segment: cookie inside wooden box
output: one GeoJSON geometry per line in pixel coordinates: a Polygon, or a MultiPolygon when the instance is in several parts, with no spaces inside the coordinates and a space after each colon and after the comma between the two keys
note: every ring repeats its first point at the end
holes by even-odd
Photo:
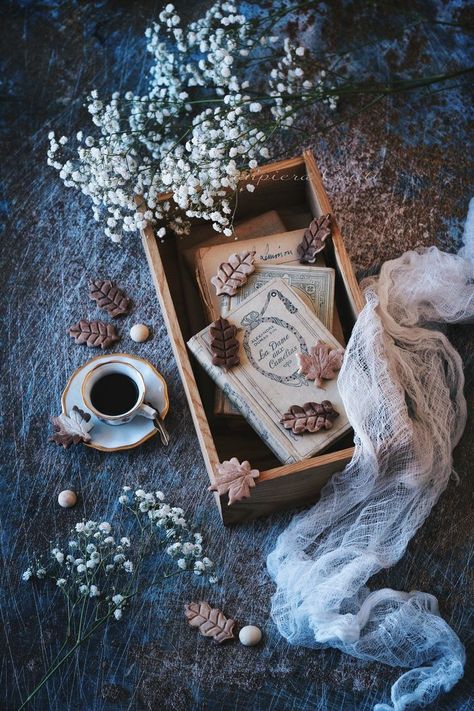
{"type": "MultiPolygon", "coordinates": [[[[239,243],[244,244],[249,240],[262,250],[264,243],[274,244],[273,236],[302,233],[314,218],[332,211],[312,154],[307,151],[303,156],[265,166],[253,173],[254,192],[240,192],[235,223],[236,240],[217,234],[209,224],[195,223],[190,236],[158,242],[151,226],[142,232],[144,246],[180,371],[211,483],[215,485],[218,464],[233,457],[250,461],[252,467],[261,471],[250,496],[228,506],[227,495],[215,496],[225,524],[265,514],[277,509],[312,503],[331,474],[343,468],[353,454],[351,431],[328,447],[323,454],[282,466],[280,461],[244,418],[235,413],[222,414],[216,407],[216,387],[213,381],[189,352],[186,343],[212,321],[212,297],[204,298],[198,283],[201,255],[220,244],[231,253],[239,251],[239,243]]],[[[318,265],[332,269],[335,277],[333,321],[331,331],[342,345],[346,344],[363,301],[336,221],[331,214],[331,234],[318,265]]]]}

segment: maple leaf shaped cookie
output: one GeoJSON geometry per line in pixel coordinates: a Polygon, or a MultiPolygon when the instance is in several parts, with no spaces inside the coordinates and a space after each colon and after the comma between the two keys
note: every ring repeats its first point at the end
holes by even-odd
{"type": "Polygon", "coordinates": [[[255,487],[255,480],[259,475],[259,470],[252,469],[248,461],[239,462],[237,458],[233,457],[229,461],[225,461],[219,464],[217,468],[218,478],[217,483],[209,487],[209,491],[217,491],[219,495],[228,493],[228,504],[229,506],[243,498],[248,498],[250,495],[250,489],[255,487]]]}
{"type": "Polygon", "coordinates": [[[309,353],[298,353],[297,356],[300,366],[298,373],[305,375],[306,379],[314,381],[317,387],[323,388],[323,380],[333,379],[342,366],[344,354],[344,349],[335,349],[321,341],[319,341],[309,349],[309,353]]]}
{"type": "Polygon", "coordinates": [[[50,437],[50,441],[54,441],[56,444],[61,445],[66,449],[73,444],[76,444],[82,441],[87,442],[91,441],[90,431],[93,427],[91,421],[91,415],[74,405],[69,415],[63,414],[51,418],[55,430],[54,434],[50,437]]]}

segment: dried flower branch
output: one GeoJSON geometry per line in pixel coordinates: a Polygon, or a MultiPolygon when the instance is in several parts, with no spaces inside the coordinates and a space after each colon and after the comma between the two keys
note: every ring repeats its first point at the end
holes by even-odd
{"type": "Polygon", "coordinates": [[[435,75],[397,81],[375,82],[371,79],[360,82],[342,78],[337,57],[328,56],[324,65],[303,47],[292,43],[287,36],[292,12],[318,12],[320,4],[317,0],[289,5],[274,2],[271,11],[246,17],[235,0],[218,0],[204,15],[184,28],[173,5],[168,3],[145,34],[151,59],[148,90],[143,94],[113,92],[110,98],[102,98],[94,89],[86,100],[93,127],[89,134],[81,130],[76,134],[76,145],[68,137],[49,132],[48,164],[55,168],[66,186],[76,188],[91,199],[94,219],[104,222],[106,235],[114,242],[148,223],[156,224],[160,239],[170,230],[180,235],[189,233],[191,218],[208,220],[216,231],[231,237],[237,192],[242,185],[251,192],[256,187],[248,178],[249,172],[270,157],[269,144],[278,132],[294,130],[299,113],[309,106],[336,109],[339,96],[370,96],[367,108],[390,94],[419,89],[473,71],[472,67],[435,75]],[[146,208],[143,213],[136,209],[135,198],[141,195],[146,208]],[[160,195],[171,193],[170,199],[160,200],[160,195]],[[254,72],[259,63],[265,71],[254,72]]]}
{"type": "Polygon", "coordinates": [[[261,159],[269,159],[268,141],[277,130],[288,130],[294,123],[295,105],[317,102],[335,109],[337,95],[318,63],[307,76],[305,49],[271,32],[271,16],[245,17],[233,0],[222,0],[213,4],[203,17],[183,28],[173,5],[169,2],[146,33],[147,47],[152,59],[147,93],[141,95],[115,92],[109,99],[102,99],[94,89],[88,98],[87,107],[95,128],[91,133],[77,132],[75,148],[69,138],[49,132],[48,164],[57,169],[65,185],[79,190],[92,200],[94,219],[105,221],[105,232],[114,242],[149,222],[158,226],[157,233],[161,239],[169,228],[177,234],[189,233],[190,218],[209,220],[215,230],[231,237],[233,229],[234,199],[241,183],[251,192],[256,186],[246,179],[261,159]],[[252,63],[265,60],[265,70],[256,86],[252,63]],[[143,213],[137,210],[134,198],[142,195],[146,208],[143,213]],[[171,192],[171,199],[162,201],[158,196],[171,192]]]}
{"type": "Polygon", "coordinates": [[[142,563],[146,557],[156,554],[155,541],[159,544],[158,548],[174,560],[179,572],[188,571],[199,577],[206,576],[209,582],[216,582],[212,561],[204,555],[202,535],[186,522],[183,509],[164,502],[164,494],[159,491],[148,492],[139,488],[132,494],[130,487],[124,486],[118,502],[132,515],[133,521],[140,527],[137,540],[127,532],[115,534],[112,525],[107,521],[88,520],[77,523],[64,542],[53,546],[46,557],[37,555],[21,576],[24,581],[50,581],[63,593],[67,612],[66,637],[60,653],[40,682],[27,697],[20,708],[25,708],[52,676],[80,646],[110,620],[121,620],[132,600],[143,588],[151,589],[159,579],[169,577],[164,571],[162,555],[152,564],[153,575],[140,586],[143,578],[142,563]]]}

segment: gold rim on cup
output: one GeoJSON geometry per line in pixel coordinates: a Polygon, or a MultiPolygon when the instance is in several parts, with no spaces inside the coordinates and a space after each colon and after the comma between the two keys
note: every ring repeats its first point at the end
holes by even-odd
{"type": "Polygon", "coordinates": [[[143,376],[137,368],[131,364],[116,360],[106,360],[102,363],[99,363],[92,368],[86,375],[81,386],[81,393],[82,399],[87,408],[91,410],[99,419],[112,420],[118,420],[124,418],[142,405],[145,397],[145,384],[143,376]],[[110,364],[118,364],[125,365],[135,371],[139,377],[142,388],[142,394],[139,400],[137,400],[133,407],[126,412],[118,415],[109,415],[99,412],[92,404],[90,400],[86,395],[85,390],[86,385],[89,380],[91,375],[97,370],[105,365],[109,365],[110,364]]]}

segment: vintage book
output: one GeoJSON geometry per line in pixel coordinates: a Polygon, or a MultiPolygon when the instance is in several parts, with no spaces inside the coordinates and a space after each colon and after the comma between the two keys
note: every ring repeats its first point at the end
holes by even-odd
{"type": "Polygon", "coordinates": [[[187,248],[181,250],[185,263],[193,275],[195,274],[195,261],[197,252],[200,248],[218,245],[228,243],[231,250],[238,248],[233,246],[236,241],[250,239],[264,235],[270,235],[284,232],[285,226],[277,211],[271,210],[260,215],[235,223],[234,228],[234,235],[230,238],[211,230],[208,223],[201,226],[195,227],[190,235],[186,237],[183,243],[187,248]],[[212,236],[203,241],[203,234],[207,234],[212,231],[212,236]]]}
{"type": "MultiPolygon", "coordinates": [[[[221,316],[226,317],[246,299],[253,293],[273,279],[281,278],[290,285],[315,314],[329,331],[333,331],[334,292],[335,276],[335,271],[330,268],[288,264],[278,265],[267,265],[257,265],[256,270],[233,297],[223,295],[221,303],[221,316]]],[[[224,395],[221,389],[216,389],[215,414],[234,416],[239,415],[238,411],[224,395]]]]}
{"type": "MultiPolygon", "coordinates": [[[[214,287],[209,280],[217,274],[220,264],[227,261],[231,254],[246,251],[255,251],[255,264],[299,264],[297,248],[301,241],[304,233],[304,228],[287,232],[236,242],[230,242],[214,246],[200,248],[196,255],[196,277],[201,294],[205,310],[210,321],[214,320],[220,316],[222,296],[217,296],[214,287]]],[[[322,254],[318,259],[316,266],[325,266],[322,254]]]]}
{"type": "MultiPolygon", "coordinates": [[[[299,373],[297,352],[305,352],[320,339],[336,349],[341,346],[307,305],[283,279],[275,279],[263,286],[232,312],[231,321],[238,329],[237,337],[241,345],[239,365],[226,371],[212,364],[210,348],[210,331],[207,327],[188,341],[189,348],[210,376],[229,398],[283,464],[301,461],[326,449],[351,428],[348,421],[337,386],[337,378],[324,381],[324,388],[320,388],[299,373]],[[331,429],[297,435],[283,427],[279,421],[292,405],[302,405],[308,402],[321,402],[328,399],[339,414],[331,429]]],[[[243,451],[235,455],[246,456],[243,451]]]]}
{"type": "Polygon", "coordinates": [[[296,291],[298,295],[313,311],[327,329],[332,332],[333,318],[335,273],[334,269],[325,267],[318,267],[296,264],[284,264],[268,265],[258,264],[254,273],[249,276],[246,283],[240,288],[234,296],[222,295],[221,300],[221,306],[220,315],[225,317],[251,295],[274,278],[281,278],[296,291]]]}

